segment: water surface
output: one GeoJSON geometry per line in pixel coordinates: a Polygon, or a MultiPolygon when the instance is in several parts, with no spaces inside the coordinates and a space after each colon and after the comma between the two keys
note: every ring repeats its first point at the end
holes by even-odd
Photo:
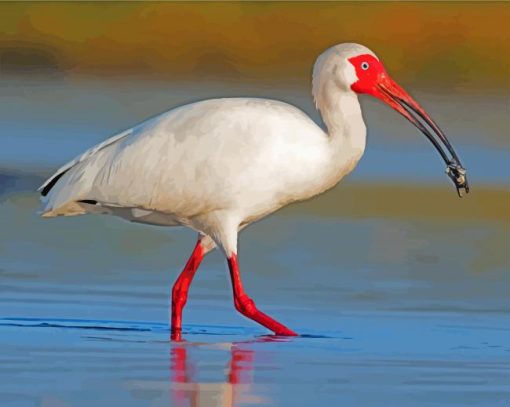
{"type": "MultiPolygon", "coordinates": [[[[481,100],[460,100],[448,105],[443,98],[424,97],[454,139],[472,174],[472,195],[459,201],[434,152],[414,129],[381,119],[393,113],[368,105],[372,130],[366,155],[351,178],[329,193],[305,204],[294,205],[247,229],[241,236],[240,261],[246,288],[260,308],[303,335],[297,338],[278,338],[240,316],[233,308],[226,264],[219,252],[208,255],[195,279],[184,316],[184,342],[169,342],[168,320],[170,287],[194,245],[195,234],[185,229],[170,229],[132,224],[100,215],[44,220],[38,217],[38,197],[34,191],[50,170],[99,140],[179,101],[217,94],[223,89],[212,87],[187,94],[121,84],[117,87],[94,87],[38,85],[32,88],[3,83],[0,114],[2,120],[0,185],[0,404],[12,406],[167,405],[178,406],[321,405],[366,406],[507,406],[510,399],[510,288],[508,144],[501,136],[508,106],[494,103],[483,120],[458,121],[455,116],[469,117],[481,100]]],[[[281,96],[311,111],[311,103],[300,92],[260,89],[258,95],[281,96]]]]}

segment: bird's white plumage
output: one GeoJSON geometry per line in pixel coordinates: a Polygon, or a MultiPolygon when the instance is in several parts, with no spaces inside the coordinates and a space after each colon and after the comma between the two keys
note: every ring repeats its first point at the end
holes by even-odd
{"type": "Polygon", "coordinates": [[[320,57],[314,71],[314,96],[328,129],[327,134],[297,107],[275,100],[244,98],[213,99],[182,106],[162,114],[116,136],[89,150],[57,171],[41,188],[54,184],[44,199],[44,217],[90,213],[109,213],[134,221],[164,225],[186,225],[208,235],[227,252],[236,252],[237,230],[291,202],[306,199],[332,187],[355,166],[365,148],[365,129],[357,97],[346,82],[354,79],[345,61],[348,57],[368,50],[353,43],[332,48],[320,57]]]}

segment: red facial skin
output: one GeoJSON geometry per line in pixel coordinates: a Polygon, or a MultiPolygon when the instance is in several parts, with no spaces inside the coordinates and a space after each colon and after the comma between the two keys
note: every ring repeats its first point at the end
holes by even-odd
{"type": "Polygon", "coordinates": [[[447,165],[447,173],[454,183],[460,198],[463,193],[469,193],[469,187],[465,176],[466,172],[452,146],[442,131],[421,106],[403,89],[390,78],[381,62],[371,54],[363,54],[348,59],[354,68],[358,79],[350,86],[353,91],[360,94],[370,94],[386,103],[405,117],[425,135],[435,147],[447,165]],[[433,135],[428,128],[432,129],[433,135]]]}
{"type": "Polygon", "coordinates": [[[394,81],[390,78],[381,62],[371,54],[364,54],[348,59],[355,69],[358,81],[351,85],[351,89],[357,93],[362,94],[369,94],[381,100],[386,103],[416,125],[416,119],[409,114],[394,98],[401,99],[419,111],[433,123],[430,117],[424,109],[403,89],[394,81]],[[368,69],[363,69],[364,64],[368,63],[368,69]]]}
{"type": "Polygon", "coordinates": [[[385,69],[381,62],[372,55],[368,54],[364,54],[349,59],[348,61],[354,66],[358,80],[351,87],[352,90],[358,93],[365,94],[369,94],[376,97],[380,97],[377,91],[376,84],[383,78],[387,76],[386,70],[385,69]],[[368,64],[368,68],[363,70],[363,64],[368,64]]]}

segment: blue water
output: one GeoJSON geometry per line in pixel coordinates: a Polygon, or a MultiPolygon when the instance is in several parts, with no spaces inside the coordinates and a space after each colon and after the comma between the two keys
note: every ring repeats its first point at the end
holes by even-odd
{"type": "MultiPolygon", "coordinates": [[[[194,88],[131,84],[0,83],[0,406],[169,406],[316,406],[508,406],[510,397],[509,219],[501,209],[507,206],[509,149],[504,134],[508,105],[484,98],[486,115],[477,119],[473,113],[483,102],[425,96],[421,99],[447,131],[470,172],[473,193],[461,202],[472,206],[464,218],[426,210],[441,193],[428,192],[412,211],[400,216],[398,209],[409,205],[381,192],[369,212],[342,209],[342,193],[354,193],[351,187],[321,197],[318,205],[283,211],[245,230],[240,239],[240,263],[245,286],[259,307],[301,334],[298,338],[276,337],[239,315],[233,307],[226,263],[219,251],[208,255],[195,278],[184,314],[184,342],[170,342],[168,324],[169,300],[172,284],[194,245],[195,233],[184,229],[171,229],[132,224],[101,215],[45,220],[38,217],[38,197],[34,190],[51,170],[100,140],[159,111],[195,98],[225,95],[223,87],[194,88]],[[488,203],[476,194],[486,186],[502,190],[488,203]]],[[[368,102],[369,143],[366,154],[347,183],[371,190],[370,181],[382,187],[405,182],[410,195],[418,193],[413,182],[441,186],[448,183],[441,162],[422,136],[390,111],[368,102]]],[[[260,89],[229,89],[230,94],[282,97],[312,112],[311,103],[303,91],[260,89]]]]}
{"type": "MultiPolygon", "coordinates": [[[[18,405],[59,402],[65,405],[127,405],[149,403],[153,405],[284,405],[309,406],[319,402],[326,405],[382,405],[423,406],[434,404],[454,406],[475,405],[506,406],[510,395],[508,383],[510,343],[509,318],[466,317],[461,314],[436,315],[415,313],[389,315],[374,313],[341,313],[341,329],[308,330],[305,337],[285,338],[261,335],[260,330],[231,326],[187,325],[185,331],[186,342],[170,344],[168,340],[169,333],[166,323],[126,321],[51,319],[1,319],[0,326],[4,356],[0,370],[9,380],[0,382],[0,391],[3,401],[18,405]]],[[[330,325],[336,320],[321,318],[321,322],[330,325]]]]}

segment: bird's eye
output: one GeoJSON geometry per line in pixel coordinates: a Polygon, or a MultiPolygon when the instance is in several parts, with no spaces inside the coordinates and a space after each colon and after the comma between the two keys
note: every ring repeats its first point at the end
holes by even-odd
{"type": "Polygon", "coordinates": [[[362,62],[361,67],[363,70],[367,70],[369,67],[369,63],[367,62],[362,62]]]}

